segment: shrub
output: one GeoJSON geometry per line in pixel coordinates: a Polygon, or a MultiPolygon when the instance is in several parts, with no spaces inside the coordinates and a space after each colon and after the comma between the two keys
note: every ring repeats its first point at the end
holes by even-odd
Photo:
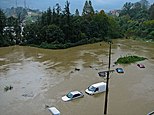
{"type": "Polygon", "coordinates": [[[121,57],[114,63],[117,64],[126,64],[135,63],[136,62],[145,60],[147,58],[135,56],[123,56],[125,57],[121,57]]]}

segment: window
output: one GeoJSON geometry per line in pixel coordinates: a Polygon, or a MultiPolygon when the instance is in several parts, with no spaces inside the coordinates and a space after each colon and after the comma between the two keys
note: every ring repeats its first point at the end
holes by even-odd
{"type": "Polygon", "coordinates": [[[95,91],[97,89],[93,86],[91,86],[87,88],[89,89],[87,90],[91,91],[95,91]]]}
{"type": "Polygon", "coordinates": [[[76,94],[72,97],[75,98],[80,96],[80,94],[76,94]]]}
{"type": "Polygon", "coordinates": [[[95,91],[96,92],[100,89],[98,88],[96,88],[95,91]]]}
{"type": "Polygon", "coordinates": [[[72,98],[73,97],[72,93],[69,93],[66,95],[68,98],[72,98]]]}

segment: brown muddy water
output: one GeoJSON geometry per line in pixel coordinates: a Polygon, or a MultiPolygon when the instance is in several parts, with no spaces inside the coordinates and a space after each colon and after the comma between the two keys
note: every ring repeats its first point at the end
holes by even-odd
{"type": "MultiPolygon", "coordinates": [[[[108,65],[108,44],[102,42],[97,44],[84,45],[76,47],[63,50],[52,50],[35,48],[23,46],[17,46],[2,48],[0,48],[0,115],[48,115],[52,114],[44,107],[49,106],[54,106],[60,111],[62,115],[103,115],[105,92],[94,96],[90,96],[85,93],[85,89],[90,85],[97,82],[106,81],[105,79],[98,76],[98,72],[105,70],[107,70],[108,65]],[[68,92],[73,90],[78,90],[84,92],[84,98],[77,99],[73,101],[67,102],[63,102],[60,98],[68,92]],[[4,91],[5,86],[13,86],[13,90],[4,91]],[[75,68],[79,68],[81,71],[75,71],[75,68]]],[[[118,67],[124,68],[125,74],[119,74],[115,72],[110,74],[111,75],[109,87],[108,115],[145,115],[149,112],[154,111],[154,43],[149,43],[140,41],[128,40],[114,40],[112,47],[112,62],[111,69],[115,69],[118,67]],[[149,59],[138,63],[144,64],[146,68],[142,69],[137,67],[136,64],[124,65],[119,65],[113,66],[115,61],[121,56],[130,55],[135,55],[142,56],[149,59]]]]}

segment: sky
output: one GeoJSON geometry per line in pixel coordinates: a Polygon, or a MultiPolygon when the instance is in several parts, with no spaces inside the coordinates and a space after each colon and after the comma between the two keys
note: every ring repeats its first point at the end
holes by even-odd
{"type": "MultiPolygon", "coordinates": [[[[23,6],[24,8],[24,1],[26,1],[26,6],[32,9],[40,9],[38,10],[43,11],[47,10],[47,8],[51,7],[51,8],[57,4],[55,3],[59,3],[62,9],[64,8],[66,1],[67,0],[4,0],[0,0],[0,8],[4,9],[7,8],[16,7],[16,1],[17,1],[17,6],[23,6]]],[[[95,11],[99,11],[103,9],[105,12],[109,12],[111,10],[117,9],[121,9],[126,2],[130,2],[134,3],[139,1],[141,0],[91,0],[95,11]]],[[[71,13],[74,13],[76,9],[79,9],[80,14],[81,13],[85,2],[87,0],[68,0],[70,3],[70,7],[71,13]]],[[[148,0],[150,4],[154,3],[154,0],[148,0]]]]}

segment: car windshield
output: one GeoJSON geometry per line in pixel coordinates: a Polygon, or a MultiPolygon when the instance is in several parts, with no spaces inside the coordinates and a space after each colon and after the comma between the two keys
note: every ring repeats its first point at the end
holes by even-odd
{"type": "Polygon", "coordinates": [[[66,95],[68,98],[72,98],[73,96],[74,95],[70,92],[66,95]]]}
{"type": "Polygon", "coordinates": [[[89,89],[87,90],[91,91],[95,91],[96,88],[93,86],[91,86],[87,88],[89,89]]]}

